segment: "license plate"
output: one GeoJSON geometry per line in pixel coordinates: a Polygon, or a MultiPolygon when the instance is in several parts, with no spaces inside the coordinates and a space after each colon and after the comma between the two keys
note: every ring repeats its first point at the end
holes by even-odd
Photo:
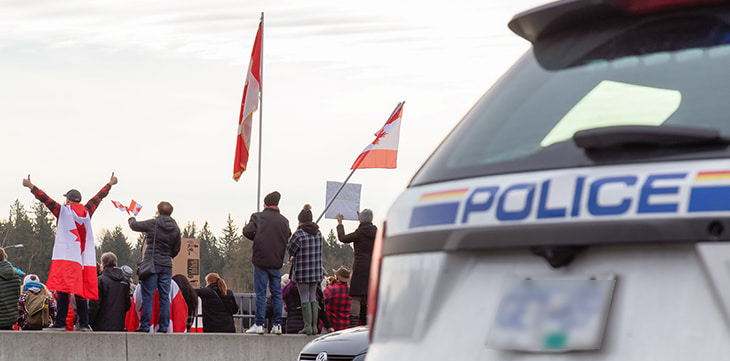
{"type": "Polygon", "coordinates": [[[595,350],[600,349],[616,281],[613,275],[602,279],[524,279],[510,278],[505,280],[501,292],[501,298],[487,341],[488,347],[497,349],[540,352],[549,351],[595,350]]]}

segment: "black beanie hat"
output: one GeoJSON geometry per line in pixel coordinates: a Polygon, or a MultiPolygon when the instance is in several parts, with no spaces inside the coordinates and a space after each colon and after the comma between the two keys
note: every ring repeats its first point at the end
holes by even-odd
{"type": "Polygon", "coordinates": [[[274,191],[265,196],[264,201],[265,206],[278,206],[279,201],[281,197],[280,193],[278,191],[274,191]]]}
{"type": "Polygon", "coordinates": [[[311,206],[309,204],[305,204],[302,210],[299,214],[298,217],[298,221],[301,223],[312,222],[313,218],[311,210],[311,206]]]}

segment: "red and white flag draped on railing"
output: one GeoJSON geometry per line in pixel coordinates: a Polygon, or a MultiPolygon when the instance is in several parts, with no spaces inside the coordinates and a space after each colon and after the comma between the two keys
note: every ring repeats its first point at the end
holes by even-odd
{"type": "Polygon", "coordinates": [[[60,207],[50,270],[47,282],[47,287],[52,290],[70,293],[92,300],[98,299],[98,289],[94,237],[90,221],[91,216],[83,204],[74,203],[60,207]]]}
{"type": "Polygon", "coordinates": [[[120,202],[112,200],[111,202],[114,204],[115,208],[119,209],[119,210],[135,216],[137,216],[140,211],[141,211],[142,207],[142,205],[133,200],[131,202],[129,206],[125,206],[120,202]]]}
{"type": "Polygon", "coordinates": [[[395,109],[385,124],[379,131],[375,133],[375,140],[364,149],[353,164],[351,169],[375,168],[396,168],[400,126],[404,102],[400,102],[395,109]]]}
{"type": "Polygon", "coordinates": [[[252,51],[251,60],[247,74],[239,117],[235,156],[233,174],[233,180],[238,181],[247,167],[252,128],[252,115],[258,108],[259,97],[261,90],[262,32],[262,24],[260,22],[252,51]]]}

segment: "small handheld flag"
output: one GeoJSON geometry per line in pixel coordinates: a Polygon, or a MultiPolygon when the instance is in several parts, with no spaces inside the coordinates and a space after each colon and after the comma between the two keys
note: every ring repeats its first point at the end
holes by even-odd
{"type": "Polygon", "coordinates": [[[133,200],[131,202],[129,206],[128,207],[124,205],[120,202],[112,200],[111,202],[112,202],[115,207],[121,211],[126,212],[135,216],[137,216],[140,211],[141,211],[142,207],[142,205],[133,200]]]}

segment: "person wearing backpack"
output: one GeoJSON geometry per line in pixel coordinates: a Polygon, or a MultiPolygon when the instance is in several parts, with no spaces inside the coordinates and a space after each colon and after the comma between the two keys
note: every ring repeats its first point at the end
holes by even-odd
{"type": "Polygon", "coordinates": [[[18,315],[17,322],[19,330],[41,330],[52,323],[57,311],[57,307],[55,299],[45,285],[41,283],[39,277],[34,274],[29,274],[24,279],[20,296],[18,303],[18,315]]]}

